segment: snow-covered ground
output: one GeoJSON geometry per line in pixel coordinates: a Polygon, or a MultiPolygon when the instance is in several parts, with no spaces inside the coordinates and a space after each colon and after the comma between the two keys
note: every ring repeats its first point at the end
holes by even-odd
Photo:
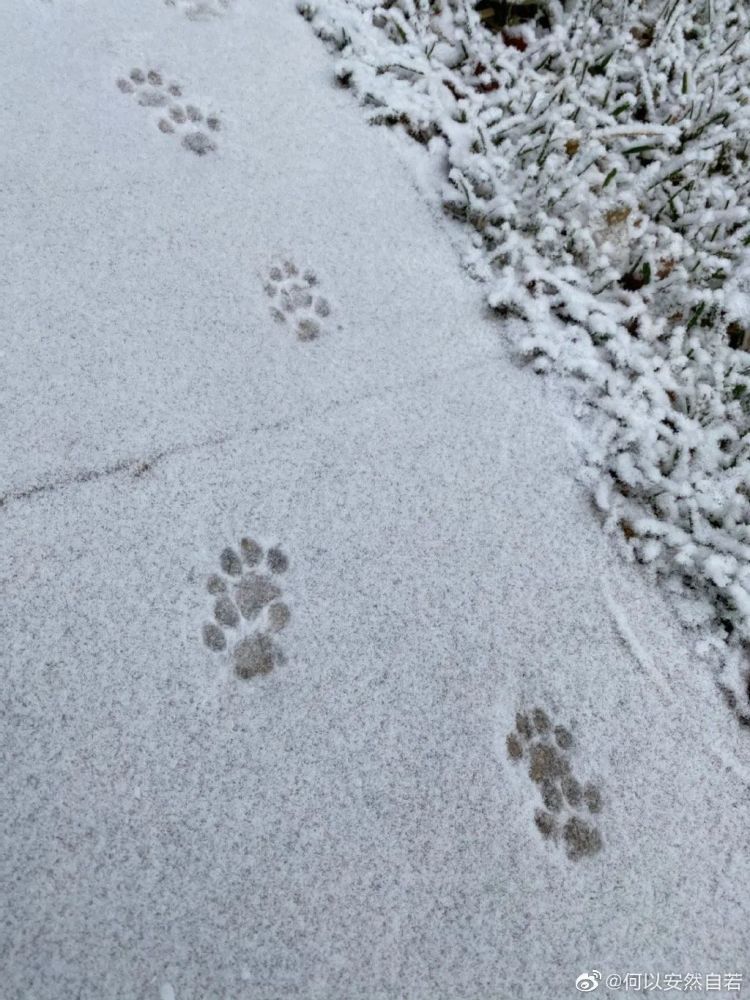
{"type": "Polygon", "coordinates": [[[337,55],[335,77],[357,94],[371,123],[393,126],[411,138],[427,196],[463,223],[462,254],[469,269],[487,284],[487,302],[501,314],[517,314],[527,321],[514,335],[518,353],[538,371],[566,374],[587,428],[581,439],[582,478],[623,552],[663,579],[683,620],[702,629],[698,647],[740,723],[750,728],[750,357],[750,170],[750,10],[742,0],[538,0],[536,6],[495,4],[496,17],[508,21],[502,32],[487,30],[470,0],[301,0],[298,7],[337,55]]]}
{"type": "Polygon", "coordinates": [[[9,1000],[218,1000],[507,1000],[573,996],[581,973],[748,974],[750,752],[659,591],[619,557],[575,475],[577,453],[564,393],[514,363],[476,285],[461,269],[445,223],[414,191],[412,174],[384,132],[369,128],[347,92],[332,86],[330,58],[289,3],[11,0],[2,33],[3,221],[0,518],[2,725],[0,732],[0,996],[9,1000]],[[226,649],[215,651],[203,639],[220,583],[237,599],[218,610],[226,649]],[[545,839],[535,821],[545,796],[559,834],[545,839]],[[602,797],[592,813],[572,778],[602,797]],[[242,681],[234,672],[260,663],[271,672],[242,681]],[[247,604],[263,590],[259,616],[247,604]]]}

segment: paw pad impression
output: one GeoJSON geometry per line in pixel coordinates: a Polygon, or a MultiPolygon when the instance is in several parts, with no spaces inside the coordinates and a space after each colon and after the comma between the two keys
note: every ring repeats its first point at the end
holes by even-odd
{"type": "Polygon", "coordinates": [[[516,715],[516,727],[506,737],[506,748],[509,759],[516,763],[527,762],[529,778],[538,788],[543,807],[536,810],[534,819],[538,830],[544,838],[555,841],[562,840],[568,857],[573,861],[597,854],[602,848],[601,834],[588,815],[600,813],[602,806],[600,789],[592,781],[582,785],[573,773],[568,754],[574,743],[572,735],[564,725],[554,725],[547,713],[542,708],[534,708],[529,714],[520,712],[516,715]]]}
{"type": "Polygon", "coordinates": [[[202,635],[205,646],[214,652],[229,650],[236,675],[243,679],[269,673],[283,656],[274,636],[285,628],[291,617],[290,608],[284,600],[279,576],[288,569],[288,556],[279,546],[273,546],[265,550],[255,539],[244,537],[237,548],[225,547],[220,554],[218,571],[209,575],[206,581],[206,592],[212,603],[212,620],[203,624],[202,635]]]}
{"type": "Polygon", "coordinates": [[[154,69],[146,71],[136,67],[132,69],[128,77],[117,78],[116,85],[122,93],[133,95],[141,107],[156,110],[155,122],[158,128],[163,134],[173,134],[180,137],[183,148],[200,156],[217,150],[216,133],[221,131],[222,123],[218,115],[211,113],[206,114],[196,103],[182,103],[183,89],[180,84],[173,82],[166,83],[161,72],[154,69]]]}
{"type": "Polygon", "coordinates": [[[190,20],[198,21],[205,20],[225,14],[229,6],[231,0],[164,0],[167,6],[179,8],[190,20]]]}
{"type": "Polygon", "coordinates": [[[331,313],[330,302],[318,291],[318,279],[316,273],[310,269],[305,270],[301,275],[297,266],[292,260],[286,260],[282,264],[271,267],[264,287],[267,294],[273,301],[271,313],[276,320],[282,323],[289,322],[294,329],[297,337],[300,341],[310,341],[318,338],[326,329],[326,321],[331,313]]]}

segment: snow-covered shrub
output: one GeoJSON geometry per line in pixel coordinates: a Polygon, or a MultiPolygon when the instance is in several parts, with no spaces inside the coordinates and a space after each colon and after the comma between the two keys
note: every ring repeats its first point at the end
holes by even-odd
{"type": "MultiPolygon", "coordinates": [[[[548,0],[516,6],[488,0],[475,4],[497,30],[487,30],[469,0],[318,0],[298,7],[337,54],[336,78],[356,92],[372,123],[398,125],[424,146],[440,168],[443,207],[468,226],[467,259],[474,273],[488,282],[491,306],[528,319],[519,348],[540,372],[553,369],[575,377],[592,420],[585,475],[600,508],[636,557],[667,577],[675,588],[710,603],[715,624],[738,652],[750,639],[750,354],[737,348],[750,348],[750,10],[742,0],[548,0]]],[[[740,688],[739,667],[732,686],[740,688]]]]}

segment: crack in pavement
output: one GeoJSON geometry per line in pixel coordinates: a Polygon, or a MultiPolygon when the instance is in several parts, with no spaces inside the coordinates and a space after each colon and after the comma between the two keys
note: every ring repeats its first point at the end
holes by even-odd
{"type": "MultiPolygon", "coordinates": [[[[76,485],[97,481],[123,473],[129,473],[135,478],[142,476],[160,462],[175,455],[184,454],[210,447],[229,443],[239,436],[239,431],[193,443],[172,446],[155,453],[144,459],[122,459],[103,468],[86,470],[67,476],[39,483],[0,495],[0,511],[8,507],[10,503],[29,499],[76,485]]],[[[321,416],[349,406],[353,408],[364,403],[402,393],[437,381],[444,376],[479,368],[484,369],[489,360],[499,360],[499,355],[489,355],[458,368],[446,368],[410,382],[395,384],[385,389],[364,394],[354,399],[342,399],[333,401],[319,411],[321,416]]],[[[250,428],[244,428],[242,433],[249,434],[290,428],[301,419],[296,414],[273,421],[262,422],[250,428]]]]}
{"type": "Polygon", "coordinates": [[[99,469],[84,470],[69,476],[40,483],[18,490],[8,492],[0,496],[0,510],[6,507],[9,503],[32,498],[38,495],[56,491],[74,485],[97,481],[121,473],[129,473],[135,478],[139,478],[163,460],[177,454],[182,454],[214,445],[226,443],[227,435],[192,444],[176,445],[153,454],[144,459],[124,459],[99,469]]]}

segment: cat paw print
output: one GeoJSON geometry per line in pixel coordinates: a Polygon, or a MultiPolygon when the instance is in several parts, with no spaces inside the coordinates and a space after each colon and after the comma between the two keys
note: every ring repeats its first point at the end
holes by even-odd
{"type": "Polygon", "coordinates": [[[128,77],[119,77],[115,84],[122,93],[132,95],[142,107],[155,110],[154,119],[161,133],[179,136],[183,148],[199,156],[203,156],[217,149],[216,134],[221,131],[222,122],[216,113],[206,114],[197,104],[183,102],[183,89],[179,83],[165,81],[161,72],[154,69],[146,71],[136,67],[132,69],[128,77]]]}
{"type": "Polygon", "coordinates": [[[273,266],[270,270],[264,287],[267,294],[273,301],[270,313],[278,322],[291,324],[299,341],[311,341],[320,336],[326,329],[326,321],[331,313],[330,302],[318,291],[318,277],[312,269],[306,269],[301,275],[294,261],[288,260],[277,266],[273,266]]]}
{"type": "Polygon", "coordinates": [[[204,624],[202,631],[203,641],[207,648],[218,653],[229,650],[236,675],[243,680],[269,673],[283,657],[275,637],[290,621],[290,608],[284,600],[279,578],[288,569],[288,558],[281,548],[274,545],[265,551],[258,542],[248,537],[241,539],[238,548],[226,547],[219,556],[219,571],[211,574],[206,581],[207,594],[212,603],[213,620],[204,624]]]}
{"type": "Polygon", "coordinates": [[[230,0],[164,0],[166,6],[178,9],[189,19],[197,21],[210,19],[225,14],[230,5],[230,0]]]}
{"type": "Polygon", "coordinates": [[[573,773],[569,753],[573,747],[573,736],[565,726],[554,723],[543,709],[535,708],[528,714],[519,712],[516,717],[516,729],[507,735],[506,747],[509,758],[516,763],[527,762],[529,779],[537,786],[543,807],[536,810],[534,818],[540,834],[546,839],[563,842],[568,858],[575,861],[598,854],[602,847],[601,835],[591,816],[600,813],[602,806],[601,792],[593,782],[582,784],[573,773]]]}

